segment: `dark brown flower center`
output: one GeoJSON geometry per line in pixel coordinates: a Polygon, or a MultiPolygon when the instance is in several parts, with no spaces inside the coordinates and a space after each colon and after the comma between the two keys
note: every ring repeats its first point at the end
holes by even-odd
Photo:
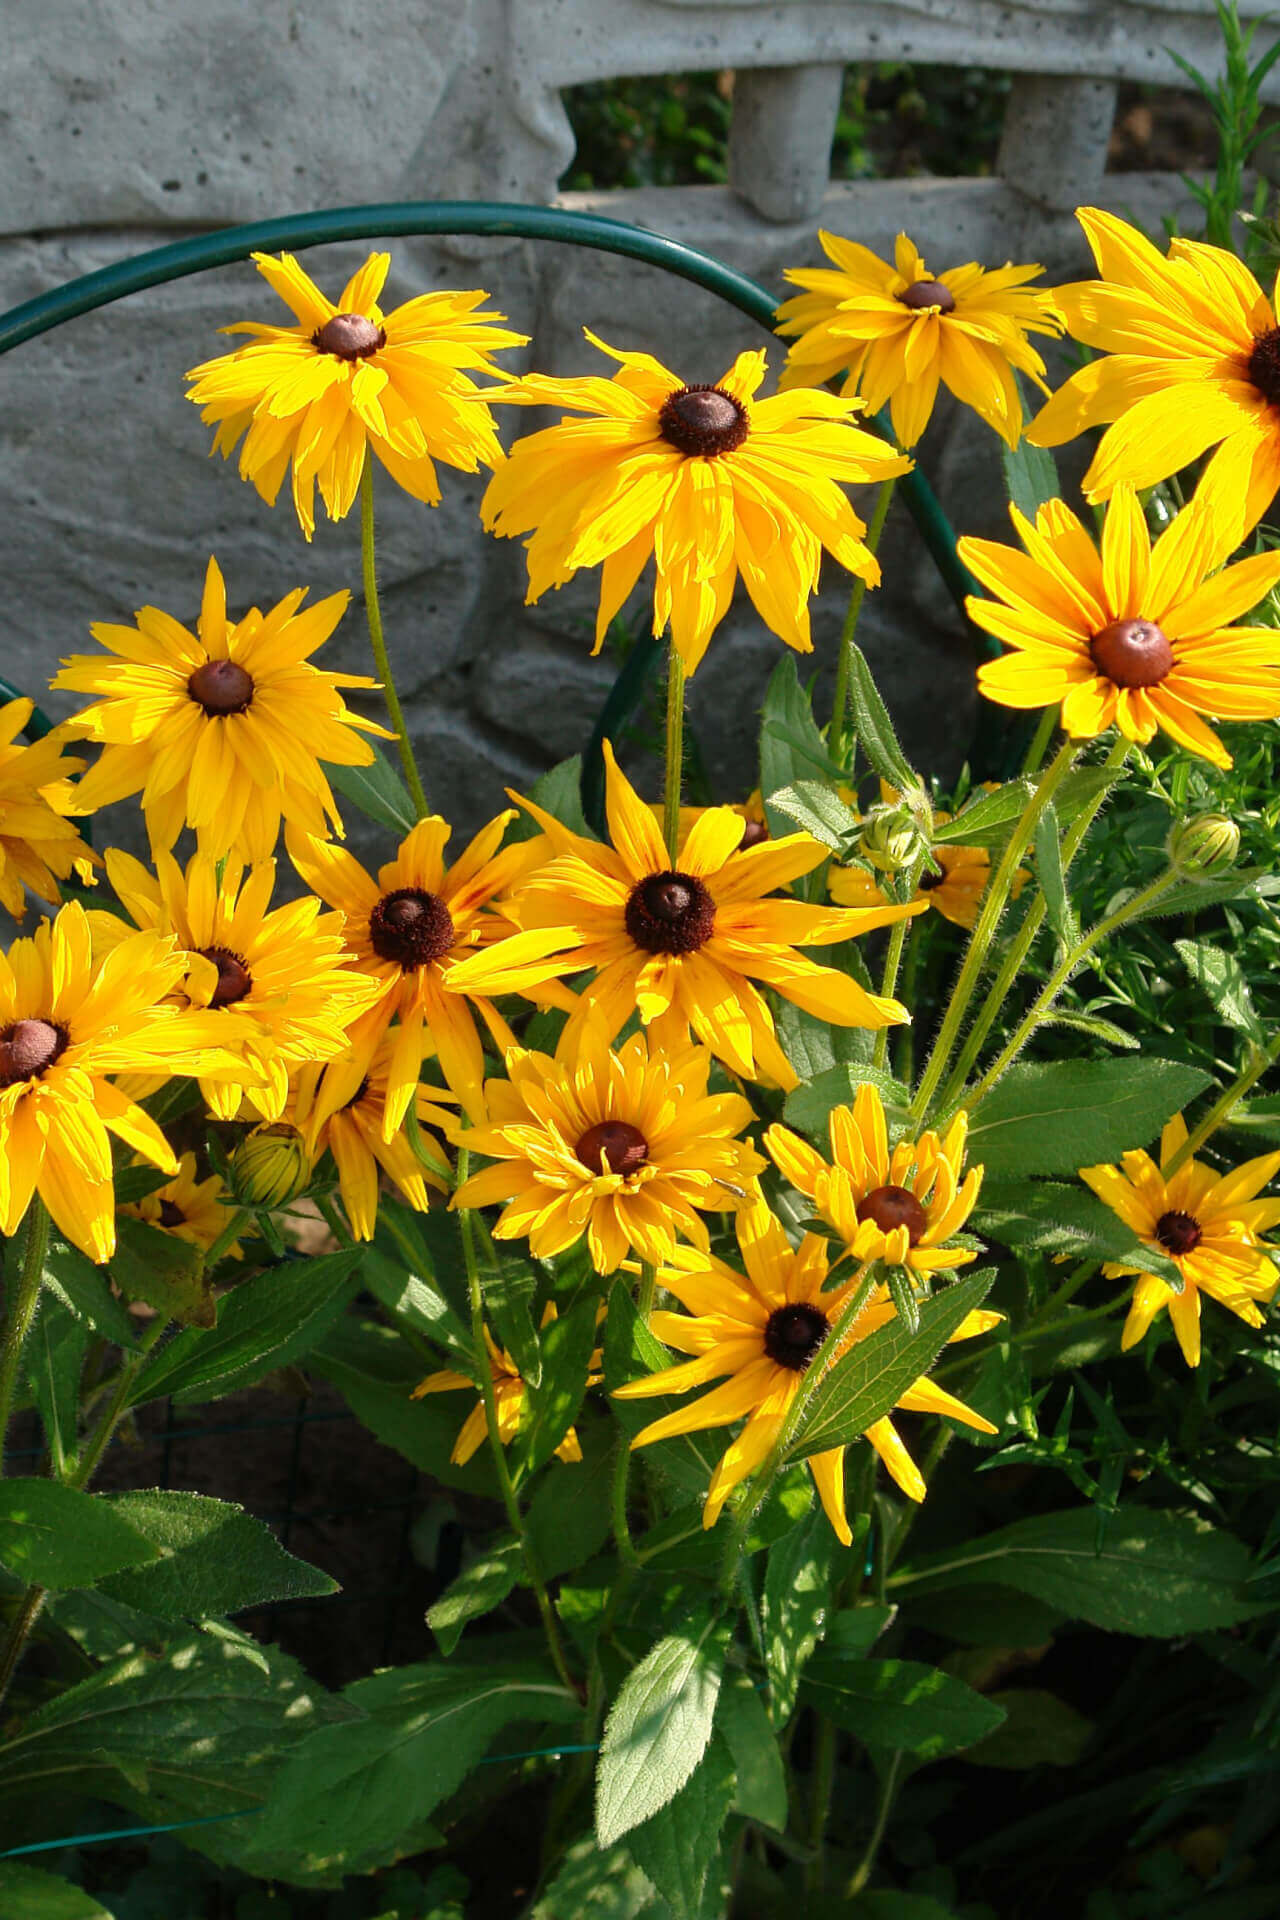
{"type": "Polygon", "coordinates": [[[575,1151],[579,1161],[595,1174],[603,1174],[606,1170],[618,1175],[630,1175],[648,1160],[648,1143],[644,1135],[632,1124],[616,1120],[599,1122],[587,1130],[578,1141],[575,1151]]]}
{"type": "Polygon", "coordinates": [[[210,1008],[220,1008],[237,1003],[247,996],[253,984],[251,975],[242,957],[221,946],[212,946],[197,951],[217,968],[218,980],[215,990],[208,1004],[210,1008]]]}
{"type": "Polygon", "coordinates": [[[648,877],[633,889],[625,909],[625,928],[635,944],[648,953],[685,954],[700,948],[714,931],[715,902],[700,878],[671,869],[648,877]]]}
{"type": "Polygon", "coordinates": [[[413,971],[440,958],[449,951],[456,938],[453,919],[444,901],[436,894],[418,888],[404,888],[385,894],[377,903],[370,918],[369,929],[370,940],[378,957],[398,964],[404,972],[413,971]]]}
{"type": "Polygon", "coordinates": [[[344,1112],[356,1107],[369,1091],[370,1083],[369,1075],[365,1075],[361,1080],[358,1086],[348,1100],[344,1102],[340,1111],[344,1112]]]}
{"type": "Polygon", "coordinates": [[[891,1184],[876,1188],[857,1204],[857,1212],[860,1220],[870,1219],[885,1234],[897,1229],[906,1227],[910,1246],[914,1246],[926,1230],[928,1224],[926,1212],[915,1195],[903,1187],[891,1184]]]}
{"type": "Polygon", "coordinates": [[[1280,327],[1274,327],[1255,338],[1247,367],[1247,376],[1250,382],[1271,405],[1280,407],[1280,327]]]}
{"type": "Polygon", "coordinates": [[[945,870],[940,869],[936,871],[926,869],[922,872],[917,883],[917,890],[921,892],[930,892],[943,884],[946,878],[945,870]]]}
{"type": "Polygon", "coordinates": [[[1171,642],[1157,624],[1143,619],[1114,620],[1093,636],[1090,642],[1090,655],[1099,673],[1121,688],[1143,688],[1157,684],[1165,678],[1174,663],[1171,642]]]}
{"type": "Polygon", "coordinates": [[[215,659],[208,661],[189,676],[187,685],[190,696],[210,716],[223,716],[245,712],[253,699],[254,682],[250,674],[240,665],[230,659],[215,659]]]}
{"type": "Polygon", "coordinates": [[[815,1305],[804,1303],[791,1303],[773,1311],[769,1316],[764,1329],[764,1346],[767,1356],[777,1364],[796,1372],[803,1371],[810,1363],[826,1338],[830,1325],[827,1315],[815,1305]]]}
{"type": "Polygon", "coordinates": [[[329,353],[347,362],[370,356],[386,344],[385,329],[361,313],[340,313],[333,316],[312,334],[312,344],[322,352],[329,353]]]}
{"type": "Polygon", "coordinates": [[[1156,1222],[1156,1237],[1165,1250],[1174,1256],[1182,1256],[1190,1253],[1197,1247],[1202,1237],[1201,1226],[1192,1215],[1180,1210],[1171,1210],[1164,1213],[1156,1222]]]}
{"type": "Polygon", "coordinates": [[[21,1020],[9,1026],[0,1036],[0,1088],[11,1086],[42,1075],[57,1059],[67,1044],[69,1037],[64,1029],[42,1018],[21,1020]]]}
{"type": "Polygon", "coordinates": [[[686,455],[712,457],[732,451],[743,444],[749,432],[749,418],[744,406],[721,388],[703,385],[684,387],[668,397],[659,412],[659,431],[665,440],[686,455]]]}
{"type": "Polygon", "coordinates": [[[744,823],[739,846],[739,851],[746,851],[769,840],[770,836],[769,828],[765,822],[746,819],[744,823]]]}
{"type": "Polygon", "coordinates": [[[913,311],[921,311],[935,307],[944,313],[954,312],[956,304],[955,297],[945,283],[931,279],[923,279],[913,283],[897,296],[900,303],[913,311]]]}
{"type": "Polygon", "coordinates": [[[185,1221],[185,1214],[171,1199],[165,1198],[160,1201],[159,1214],[159,1222],[163,1227],[171,1229],[183,1225],[185,1221]]]}

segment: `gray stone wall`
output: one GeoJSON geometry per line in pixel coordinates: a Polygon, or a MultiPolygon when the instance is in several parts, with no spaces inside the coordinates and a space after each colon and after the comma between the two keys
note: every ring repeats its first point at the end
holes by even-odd
{"type": "MultiPolygon", "coordinates": [[[[817,225],[855,235],[883,254],[905,226],[938,268],[965,260],[1041,259],[1052,281],[1087,266],[1070,205],[1095,197],[1157,231],[1165,214],[1195,219],[1184,189],[1170,176],[1101,177],[1113,84],[1123,74],[1173,78],[1168,43],[1213,66],[1210,6],[929,0],[918,6],[826,0],[720,6],[685,0],[318,0],[249,13],[229,0],[9,0],[0,135],[0,307],[6,308],[77,275],[201,228],[327,205],[460,195],[546,201],[572,150],[557,87],[606,74],[737,66],[731,185],[569,198],[704,247],[783,293],[782,267],[817,261],[817,225]],[[826,175],[839,66],[891,50],[916,58],[1010,65],[1021,71],[996,180],[831,184],[826,175]]],[[[207,554],[217,552],[236,609],[308,582],[316,594],[359,582],[358,515],[304,543],[285,499],[272,511],[207,451],[209,435],[182,394],[184,370],[219,350],[218,325],[280,311],[253,269],[244,265],[176,283],[67,324],[0,359],[0,552],[6,587],[0,675],[38,693],[63,654],[87,649],[90,620],[127,620],[144,601],[193,618],[207,554]]],[[[519,549],[483,537],[475,511],[482,484],[443,469],[445,503],[434,512],[381,488],[381,567],[388,632],[434,802],[468,830],[515,785],[581,745],[616,665],[588,658],[594,575],[526,610],[519,549]]],[[[580,330],[656,352],[691,380],[712,380],[759,331],[707,294],[648,268],[555,245],[396,242],[388,300],[430,287],[482,285],[534,343],[529,363],[565,373],[600,369],[580,330]]],[[[972,663],[963,631],[904,515],[895,513],[885,542],[886,587],[867,604],[866,642],[912,750],[944,772],[960,764],[973,728],[972,663]]],[[[778,647],[744,604],[733,609],[692,686],[693,715],[713,777],[729,792],[751,785],[757,705],[778,647]]],[[[961,530],[1000,532],[1003,522],[995,437],[943,403],[919,452],[961,530]]],[[[847,584],[830,568],[816,613],[817,667],[828,679],[847,584]]],[[[357,601],[329,649],[331,665],[364,671],[363,617],[357,601]]],[[[367,249],[348,245],[309,253],[307,269],[333,289],[367,249]]]]}

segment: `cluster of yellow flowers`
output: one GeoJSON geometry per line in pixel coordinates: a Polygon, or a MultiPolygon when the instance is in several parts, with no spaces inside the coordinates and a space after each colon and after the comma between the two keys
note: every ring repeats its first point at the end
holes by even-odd
{"type": "MultiPolygon", "coordinates": [[[[977,1202],[982,1169],[964,1170],[965,1120],[890,1146],[880,1096],[869,1083],[830,1117],[831,1164],[785,1127],[771,1126],[761,1145],[829,1232],[792,1245],[763,1199],[749,1097],[716,1086],[797,1084],[763,988],[833,1026],[883,1029],[909,1013],[811,952],[935,908],[970,926],[989,876],[981,848],[946,847],[910,902],[888,900],[861,871],[833,872],[829,906],[789,891],[829,856],[806,832],[778,837],[734,807],[683,810],[670,843],[606,746],[608,843],[584,837],[519,795],[532,837],[511,837],[517,808],[502,811],[447,865],[448,823],[427,811],[375,876],[332,839],[343,827],[323,768],[370,765],[368,734],[396,737],[348,708],[343,692],[377,685],[312,663],[344,615],[346,593],[307,606],[305,588],[233,620],[218,563],[210,558],[194,632],[157,607],[91,630],[102,651],[67,659],[53,684],[92,700],[50,738],[19,745],[30,703],[0,708],[0,904],[20,914],[24,886],[54,905],[64,882],[102,868],[123,914],[68,904],[0,959],[0,1233],[12,1235],[37,1191],[63,1235],[100,1262],[115,1248],[111,1134],[171,1178],[137,1210],[206,1249],[224,1242],[236,1213],[188,1155],[180,1162],[141,1102],[174,1074],[194,1078],[214,1119],[293,1128],[308,1169],[331,1152],[352,1236],[373,1237],[381,1174],[417,1209],[449,1186],[421,1128],[488,1162],[456,1186],[452,1206],[503,1208],[494,1231],[546,1258],[583,1240],[600,1275],[639,1259],[687,1311],[655,1314],[654,1331],[692,1358],[624,1390],[665,1395],[730,1376],[699,1401],[646,1427],[636,1443],[745,1418],[710,1487],[706,1522],[767,1455],[856,1278],[826,1284],[839,1261],[884,1261],[921,1280],[974,1258],[956,1239],[977,1202]],[[75,818],[137,795],[153,865],[81,843],[75,818]],[[519,1045],[498,1002],[512,995],[568,1016],[554,1056],[519,1045]],[[743,1271],[712,1255],[705,1213],[735,1213],[743,1271]],[[285,854],[309,892],[273,908],[282,828],[285,854]],[[94,766],[63,756],[71,741],[102,748],[94,766]]],[[[481,514],[494,534],[526,537],[530,602],[584,568],[601,567],[596,645],[653,558],[653,620],[693,672],[741,579],[767,627],[802,652],[823,550],[869,585],[880,573],[843,486],[905,473],[942,382],[1015,445],[1023,425],[1015,368],[1049,391],[1029,334],[1071,332],[1107,350],[1048,402],[1030,432],[1043,445],[1110,420],[1085,489],[1110,504],[1099,548],[1061,501],[1014,522],[1027,552],[969,539],[962,556],[996,599],[971,601],[973,616],[1011,650],[979,675],[987,696],[1018,708],[1060,704],[1068,735],[1169,736],[1221,766],[1230,760],[1203,717],[1280,714],[1280,635],[1231,625],[1280,581],[1280,554],[1219,568],[1280,485],[1280,332],[1265,297],[1231,255],[1175,241],[1167,260],[1111,215],[1082,214],[1103,280],[1049,294],[1026,286],[1040,269],[959,267],[936,278],[903,236],[892,269],[852,242],[822,236],[835,270],[799,273],[779,331],[795,336],[779,394],[760,400],[766,357],[744,352],[716,385],[690,387],[648,355],[598,346],[618,364],[612,378],[506,377],[492,355],[524,344],[475,293],[430,293],[382,311],[389,256],[374,253],[332,304],[291,257],[255,259],[296,324],[240,326],[251,342],[195,369],[189,396],[269,504],[288,473],[301,530],[313,538],[315,486],[333,520],[351,510],[373,457],[418,501],[439,500],[436,464],[492,472],[481,514]],[[1152,546],[1135,496],[1221,439],[1198,495],[1152,546]],[[573,415],[502,451],[489,410],[492,403],[567,407],[573,415]],[[897,446],[854,424],[888,402],[897,446]]],[[[1128,1332],[1135,1339],[1164,1304],[1194,1365],[1201,1287],[1249,1319],[1276,1278],[1258,1237],[1280,1206],[1255,1199],[1280,1155],[1222,1179],[1191,1161],[1170,1181],[1133,1156],[1087,1176],[1139,1235],[1183,1265],[1183,1294],[1141,1276],[1128,1332]]],[[[810,1460],[824,1508],[844,1541],[843,1448],[810,1460]]],[[[924,1494],[918,1473],[887,1418],[866,1436],[909,1496],[924,1494]]],[[[898,1403],[986,1427],[972,1411],[923,1378],[898,1403]]],[[[494,1345],[489,1355],[510,1430],[523,1392],[512,1361],[494,1345]]],[[[895,1313],[882,1285],[843,1340],[861,1340],[895,1313]]],[[[983,1332],[999,1316],[972,1313],[952,1337],[983,1332]]]]}

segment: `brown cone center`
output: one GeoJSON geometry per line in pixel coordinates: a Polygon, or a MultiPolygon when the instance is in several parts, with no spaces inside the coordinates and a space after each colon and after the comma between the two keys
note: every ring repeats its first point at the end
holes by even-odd
{"type": "Polygon", "coordinates": [[[161,1225],[166,1228],[172,1229],[184,1224],[185,1217],[181,1209],[170,1199],[166,1198],[161,1201],[159,1209],[159,1220],[161,1225]]]}
{"type": "Polygon", "coordinates": [[[21,1020],[8,1027],[0,1036],[0,1087],[7,1087],[42,1075],[56,1060],[67,1044],[67,1034],[53,1023],[38,1018],[21,1020]]]}
{"type": "Polygon", "coordinates": [[[340,313],[333,316],[312,335],[312,344],[320,350],[346,361],[354,361],[372,354],[386,344],[385,329],[361,313],[340,313]]]}
{"type": "Polygon", "coordinates": [[[220,1008],[237,1003],[247,996],[253,984],[251,975],[242,957],[223,947],[212,946],[198,951],[217,968],[218,980],[215,990],[208,1004],[210,1008],[220,1008]]]}
{"type": "Polygon", "coordinates": [[[885,1234],[899,1228],[906,1227],[910,1244],[914,1247],[927,1228],[927,1216],[918,1199],[908,1189],[892,1184],[873,1189],[857,1206],[859,1220],[870,1219],[885,1234]]]}
{"type": "Polygon", "coordinates": [[[1171,642],[1157,624],[1143,619],[1126,619],[1111,622],[1091,638],[1090,654],[1097,671],[1119,688],[1143,688],[1155,685],[1164,679],[1174,663],[1171,642]]]}
{"type": "Polygon", "coordinates": [[[1271,405],[1280,407],[1280,327],[1274,327],[1255,338],[1247,367],[1247,375],[1250,382],[1271,405]]]}
{"type": "Polygon", "coordinates": [[[1156,1223],[1156,1237],[1166,1251],[1175,1256],[1182,1256],[1190,1253],[1197,1247],[1202,1237],[1202,1228],[1193,1216],[1181,1210],[1171,1210],[1164,1213],[1156,1223]]]}
{"type": "Polygon", "coordinates": [[[769,1316],[764,1329],[764,1348],[767,1356],[777,1364],[796,1372],[803,1371],[810,1363],[825,1339],[829,1330],[829,1319],[821,1309],[809,1303],[795,1302],[774,1310],[769,1316]]]}
{"type": "Polygon", "coordinates": [[[955,297],[945,283],[931,279],[923,279],[913,283],[897,296],[900,303],[913,311],[923,311],[935,307],[944,313],[954,312],[956,304],[955,297]]]}
{"type": "Polygon", "coordinates": [[[941,868],[937,871],[926,869],[922,872],[917,883],[917,890],[921,892],[930,892],[943,884],[946,878],[946,873],[941,868]]]}
{"type": "Polygon", "coordinates": [[[739,846],[739,851],[746,851],[769,840],[770,836],[768,825],[764,822],[747,819],[744,823],[739,846]]]}
{"type": "Polygon", "coordinates": [[[587,1130],[578,1141],[575,1151],[580,1162],[595,1174],[602,1174],[608,1171],[618,1175],[630,1175],[648,1160],[648,1144],[644,1135],[632,1124],[615,1119],[598,1123],[587,1130]]]}
{"type": "Polygon", "coordinates": [[[701,879],[682,872],[670,870],[647,877],[633,889],[625,910],[625,927],[636,945],[650,954],[665,953],[677,955],[695,951],[712,935],[715,919],[715,901],[701,879]]]}
{"type": "Polygon", "coordinates": [[[402,888],[383,895],[375,907],[369,921],[370,940],[379,957],[399,965],[404,972],[413,971],[442,957],[453,945],[456,937],[453,919],[444,900],[432,892],[415,888],[402,888]]]}
{"type": "Polygon", "coordinates": [[[696,385],[681,389],[667,398],[659,412],[659,431],[664,439],[682,453],[693,456],[713,457],[732,451],[743,444],[749,431],[748,415],[741,403],[718,387],[696,385]]]}
{"type": "Polygon", "coordinates": [[[207,662],[190,675],[187,685],[190,696],[211,716],[222,716],[244,712],[253,700],[254,682],[250,674],[239,664],[229,659],[214,659],[207,662]]]}

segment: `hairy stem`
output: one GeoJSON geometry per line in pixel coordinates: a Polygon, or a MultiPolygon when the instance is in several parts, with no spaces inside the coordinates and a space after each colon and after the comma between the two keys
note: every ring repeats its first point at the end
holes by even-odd
{"type": "Polygon", "coordinates": [[[414,756],[409,733],[396,688],[385,641],[377,586],[373,497],[373,457],[367,451],[361,481],[361,523],[363,584],[369,637],[388,713],[397,735],[397,746],[405,778],[419,820],[430,812],[414,756]]]}
{"type": "MultiPolygon", "coordinates": [[[[848,712],[852,662],[852,651],[867,586],[865,578],[855,576],[840,638],[836,679],[831,719],[828,731],[828,750],[833,761],[843,768],[849,748],[848,712]]],[[[869,554],[876,555],[893,496],[898,475],[881,482],[865,544],[869,554]]]]}
{"type": "Polygon", "coordinates": [[[1171,1158],[1163,1172],[1166,1180],[1192,1157],[1228,1118],[1235,1106],[1280,1056],[1280,1033],[1266,1048],[1255,1051],[1250,1062],[1218,1099],[1171,1158]]]}
{"type": "Polygon", "coordinates": [[[685,687],[685,671],[682,657],[673,639],[669,644],[667,690],[663,797],[664,801],[663,824],[664,839],[672,868],[677,864],[679,845],[679,822],[683,776],[685,687]]]}
{"type": "Polygon", "coordinates": [[[3,1332],[0,1336],[0,1472],[3,1468],[3,1451],[22,1350],[33,1320],[41,1287],[44,1263],[49,1241],[50,1224],[48,1212],[38,1194],[33,1194],[27,1213],[27,1232],[22,1264],[11,1299],[7,1299],[3,1332]]]}

